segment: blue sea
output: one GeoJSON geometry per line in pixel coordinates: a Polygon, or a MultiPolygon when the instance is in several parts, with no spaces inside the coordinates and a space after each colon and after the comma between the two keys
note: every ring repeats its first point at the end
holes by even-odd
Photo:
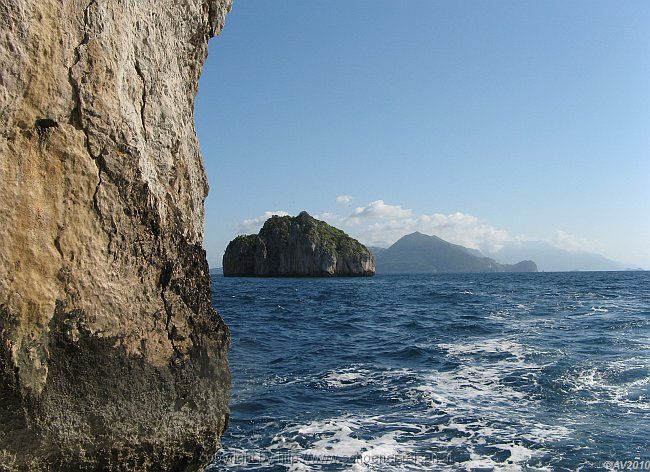
{"type": "Polygon", "coordinates": [[[211,470],[311,471],[496,470],[599,470],[650,469],[650,272],[596,272],[590,273],[559,273],[378,276],[371,278],[271,279],[213,277],[214,304],[232,331],[231,367],[233,378],[230,424],[211,470]]]}

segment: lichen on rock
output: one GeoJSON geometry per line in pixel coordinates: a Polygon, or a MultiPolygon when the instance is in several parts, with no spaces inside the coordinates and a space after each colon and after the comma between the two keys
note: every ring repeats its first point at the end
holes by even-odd
{"type": "Polygon", "coordinates": [[[220,435],[227,425],[230,378],[226,356],[230,338],[227,327],[211,306],[210,282],[203,244],[203,205],[208,187],[194,128],[194,101],[209,39],[221,31],[232,0],[69,0],[5,0],[0,5],[0,217],[0,331],[0,469],[37,470],[190,470],[206,463],[218,447],[220,435]]]}
{"type": "Polygon", "coordinates": [[[224,276],[262,276],[271,277],[294,276],[370,276],[375,274],[375,264],[373,255],[366,247],[339,229],[312,217],[306,212],[302,212],[297,216],[273,216],[267,220],[257,235],[238,236],[228,245],[223,258],[223,266],[224,276]]]}

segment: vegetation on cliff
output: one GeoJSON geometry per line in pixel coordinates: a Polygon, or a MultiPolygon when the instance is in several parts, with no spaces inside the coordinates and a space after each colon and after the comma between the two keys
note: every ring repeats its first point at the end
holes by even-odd
{"type": "MultiPolygon", "coordinates": [[[[292,225],[296,227],[312,241],[331,251],[335,251],[340,256],[350,256],[368,251],[368,249],[357,240],[349,236],[343,231],[325,222],[311,217],[308,213],[303,211],[297,217],[285,216],[273,216],[267,220],[260,231],[259,236],[263,238],[268,235],[275,234],[280,234],[287,242],[289,239],[292,225]]],[[[248,244],[253,244],[255,240],[254,234],[247,236],[243,236],[248,244]]]]}
{"type": "Polygon", "coordinates": [[[273,216],[266,221],[258,235],[237,236],[228,246],[223,258],[224,276],[364,276],[373,275],[375,270],[373,256],[367,248],[341,230],[312,217],[305,211],[295,217],[287,216],[273,216]]]}

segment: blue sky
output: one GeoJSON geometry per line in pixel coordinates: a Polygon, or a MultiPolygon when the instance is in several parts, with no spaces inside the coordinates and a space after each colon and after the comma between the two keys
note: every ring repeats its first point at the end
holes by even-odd
{"type": "Polygon", "coordinates": [[[224,247],[237,232],[253,231],[267,212],[284,211],[295,215],[303,209],[324,218],[367,243],[385,245],[413,230],[434,233],[458,243],[486,249],[515,240],[544,240],[560,247],[595,251],[626,263],[650,267],[650,9],[649,1],[475,1],[391,0],[269,1],[237,0],[220,37],[212,40],[196,103],[197,130],[212,190],[206,202],[206,247],[211,266],[219,266],[224,247]]]}

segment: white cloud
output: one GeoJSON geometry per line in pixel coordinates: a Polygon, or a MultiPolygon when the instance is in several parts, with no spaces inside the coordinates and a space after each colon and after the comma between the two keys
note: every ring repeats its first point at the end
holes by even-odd
{"type": "Polygon", "coordinates": [[[275,215],[280,216],[287,216],[290,214],[285,211],[266,211],[264,215],[254,218],[245,219],[237,225],[236,230],[237,235],[257,233],[260,229],[266,220],[275,215]]]}
{"type": "Polygon", "coordinates": [[[553,236],[547,240],[548,243],[558,248],[570,251],[597,251],[602,249],[598,243],[589,239],[580,237],[563,230],[557,230],[553,236]]]}
{"type": "MultiPolygon", "coordinates": [[[[495,227],[473,215],[459,212],[448,214],[438,213],[417,215],[410,209],[406,209],[399,205],[386,204],[383,200],[376,200],[364,206],[359,206],[346,217],[329,211],[312,216],[344,230],[367,245],[387,247],[405,235],[418,231],[425,234],[434,235],[453,243],[480,250],[486,254],[493,253],[509,243],[535,239],[510,235],[506,230],[495,227]]],[[[595,251],[601,249],[597,243],[559,229],[546,242],[556,247],[572,251],[595,251]]],[[[262,216],[243,220],[236,228],[237,234],[246,234],[257,233],[265,221],[273,215],[285,216],[290,214],[285,211],[267,211],[262,216]]],[[[349,203],[353,198],[349,196],[343,195],[336,198],[338,203],[349,203]]]]}
{"type": "Polygon", "coordinates": [[[405,218],[376,222],[365,227],[357,232],[357,237],[369,245],[388,246],[403,236],[418,231],[425,234],[438,236],[450,242],[468,247],[482,250],[486,252],[497,249],[512,238],[507,231],[495,228],[491,226],[472,215],[457,212],[447,215],[440,213],[430,215],[422,215],[405,218]]]}
{"type": "Polygon", "coordinates": [[[354,199],[355,198],[349,195],[341,195],[336,197],[336,202],[338,203],[347,205],[351,203],[354,199]]]}
{"type": "MultiPolygon", "coordinates": [[[[387,247],[403,236],[416,231],[437,236],[454,243],[487,251],[498,249],[505,242],[513,239],[507,232],[493,227],[474,216],[458,212],[446,215],[441,213],[417,215],[410,209],[406,209],[399,205],[388,204],[381,200],[376,200],[364,206],[358,206],[348,217],[331,212],[324,212],[312,216],[340,228],[367,244],[387,247]]],[[[267,211],[261,216],[243,220],[236,228],[237,234],[246,234],[257,233],[265,221],[273,215],[290,215],[285,211],[267,211]]],[[[339,196],[336,201],[342,201],[346,196],[339,196]]]]}
{"type": "Polygon", "coordinates": [[[402,219],[411,217],[413,212],[409,209],[404,209],[400,206],[387,204],[382,200],[376,200],[365,206],[357,207],[354,211],[348,218],[350,224],[360,224],[362,220],[375,219],[402,219]]]}
{"type": "Polygon", "coordinates": [[[406,209],[399,205],[386,204],[383,200],[376,200],[364,206],[357,207],[352,214],[345,218],[338,219],[341,225],[366,244],[382,246],[389,246],[404,235],[418,231],[426,234],[438,236],[451,242],[473,248],[485,250],[493,250],[500,247],[511,238],[507,231],[498,229],[491,226],[474,216],[458,212],[446,215],[441,213],[417,215],[410,209],[406,209]]]}

